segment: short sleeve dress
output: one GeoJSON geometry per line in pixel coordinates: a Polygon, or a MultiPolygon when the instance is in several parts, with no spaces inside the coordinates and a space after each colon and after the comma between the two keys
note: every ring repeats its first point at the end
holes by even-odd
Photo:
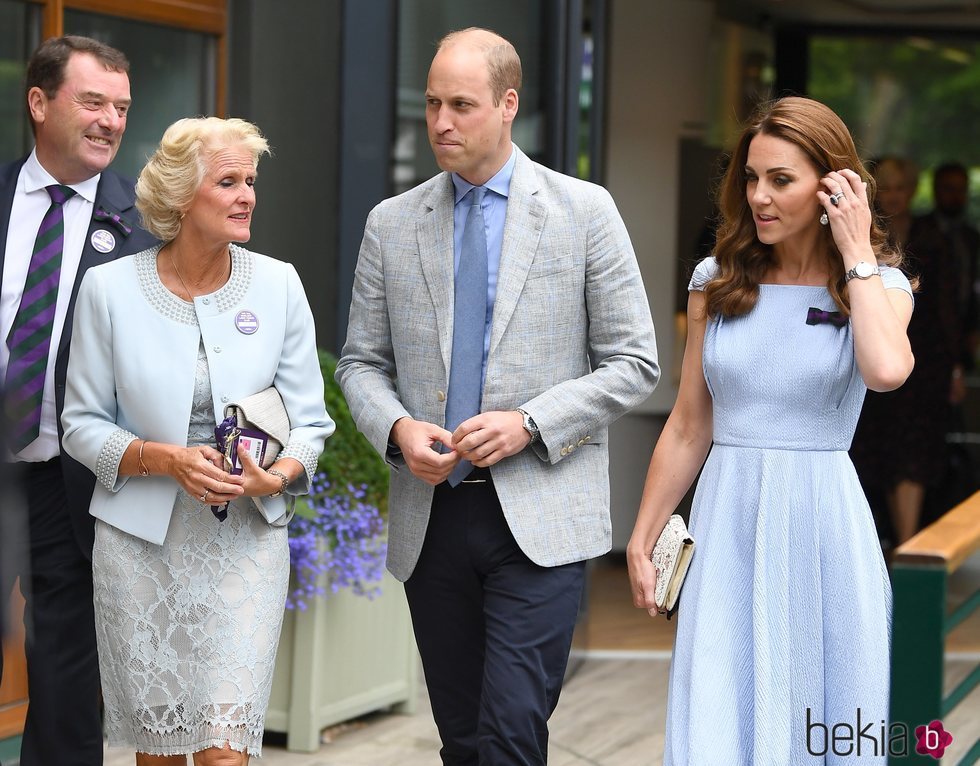
{"type": "MultiPolygon", "coordinates": [[[[665,766],[851,763],[830,753],[820,756],[821,741],[807,741],[808,724],[854,723],[859,707],[863,724],[873,720],[875,731],[888,716],[891,588],[872,517],[848,453],[866,390],[856,363],[850,322],[807,324],[810,307],[829,312],[838,310],[826,287],[762,284],[756,306],[745,316],[708,320],[703,347],[703,371],[713,402],[713,444],[696,488],[690,527],[698,545],[682,595],[669,686],[665,766]]],[[[700,291],[717,272],[717,263],[710,257],[698,265],[688,289],[700,291]]],[[[885,287],[912,290],[900,270],[881,268],[885,287]]],[[[861,762],[885,764],[885,760],[863,752],[861,762]]]]}

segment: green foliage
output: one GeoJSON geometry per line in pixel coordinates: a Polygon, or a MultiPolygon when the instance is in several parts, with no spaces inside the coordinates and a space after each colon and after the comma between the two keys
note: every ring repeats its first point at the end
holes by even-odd
{"type": "MultiPolygon", "coordinates": [[[[337,360],[330,352],[319,350],[320,363],[325,385],[325,403],[328,412],[336,424],[336,431],[326,442],[325,449],[319,460],[318,469],[326,475],[332,485],[331,494],[347,494],[348,485],[356,487],[366,485],[367,489],[363,500],[378,508],[384,518],[387,514],[387,497],[389,470],[387,466],[365,437],[357,430],[340,388],[334,378],[337,360]]],[[[304,509],[298,509],[297,513],[302,513],[304,509]]]]}
{"type": "Polygon", "coordinates": [[[834,109],[847,124],[864,159],[889,153],[913,159],[922,171],[912,210],[922,213],[932,208],[931,170],[944,161],[956,160],[971,168],[971,211],[980,210],[980,187],[976,184],[980,159],[980,143],[976,139],[976,126],[980,121],[980,44],[969,39],[923,34],[919,36],[816,36],[811,40],[808,94],[834,109]]]}
{"type": "Polygon", "coordinates": [[[947,160],[958,160],[969,166],[980,165],[980,145],[976,142],[975,127],[980,117],[980,45],[967,39],[959,40],[924,35],[917,37],[814,36],[811,43],[808,94],[825,103],[837,112],[849,127],[865,157],[889,153],[910,157],[925,170],[947,160]]]}

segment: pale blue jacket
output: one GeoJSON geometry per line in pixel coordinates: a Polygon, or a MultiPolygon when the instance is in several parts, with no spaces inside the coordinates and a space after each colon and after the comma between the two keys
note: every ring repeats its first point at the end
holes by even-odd
{"type": "MultiPolygon", "coordinates": [[[[216,423],[223,419],[225,405],[274,385],[282,396],[291,424],[290,439],[281,457],[294,457],[304,464],[307,472],[288,487],[290,494],[306,494],[325,440],[334,430],[334,424],[325,410],[323,382],[316,349],[313,317],[299,276],[291,265],[232,246],[232,276],[217,292],[195,298],[193,305],[179,300],[162,285],[156,272],[157,247],[89,270],[81,284],[75,312],[63,417],[65,451],[94,472],[99,480],[89,509],[92,515],[128,533],[160,545],[165,537],[179,486],[170,476],[120,477],[117,470],[123,452],[134,438],[186,446],[199,346],[202,340],[207,354],[216,423]],[[259,322],[251,334],[249,318],[247,311],[259,322]]],[[[268,522],[282,525],[287,519],[285,498],[253,498],[268,522]]]]}

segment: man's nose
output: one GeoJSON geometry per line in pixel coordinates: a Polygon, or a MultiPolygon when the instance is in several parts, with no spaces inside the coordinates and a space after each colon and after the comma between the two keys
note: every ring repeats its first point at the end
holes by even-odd
{"type": "Polygon", "coordinates": [[[438,111],[433,126],[436,131],[442,134],[452,128],[453,124],[451,118],[451,111],[445,106],[441,106],[438,111]]]}
{"type": "Polygon", "coordinates": [[[110,130],[115,130],[123,124],[125,120],[125,115],[121,113],[114,104],[109,104],[102,109],[99,121],[99,125],[110,130]]]}

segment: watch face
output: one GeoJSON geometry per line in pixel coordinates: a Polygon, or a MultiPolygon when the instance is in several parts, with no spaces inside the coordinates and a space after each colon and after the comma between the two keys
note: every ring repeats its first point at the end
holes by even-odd
{"type": "Polygon", "coordinates": [[[864,261],[860,261],[855,266],[855,273],[858,278],[865,279],[869,278],[875,274],[875,267],[871,264],[864,261]]]}

